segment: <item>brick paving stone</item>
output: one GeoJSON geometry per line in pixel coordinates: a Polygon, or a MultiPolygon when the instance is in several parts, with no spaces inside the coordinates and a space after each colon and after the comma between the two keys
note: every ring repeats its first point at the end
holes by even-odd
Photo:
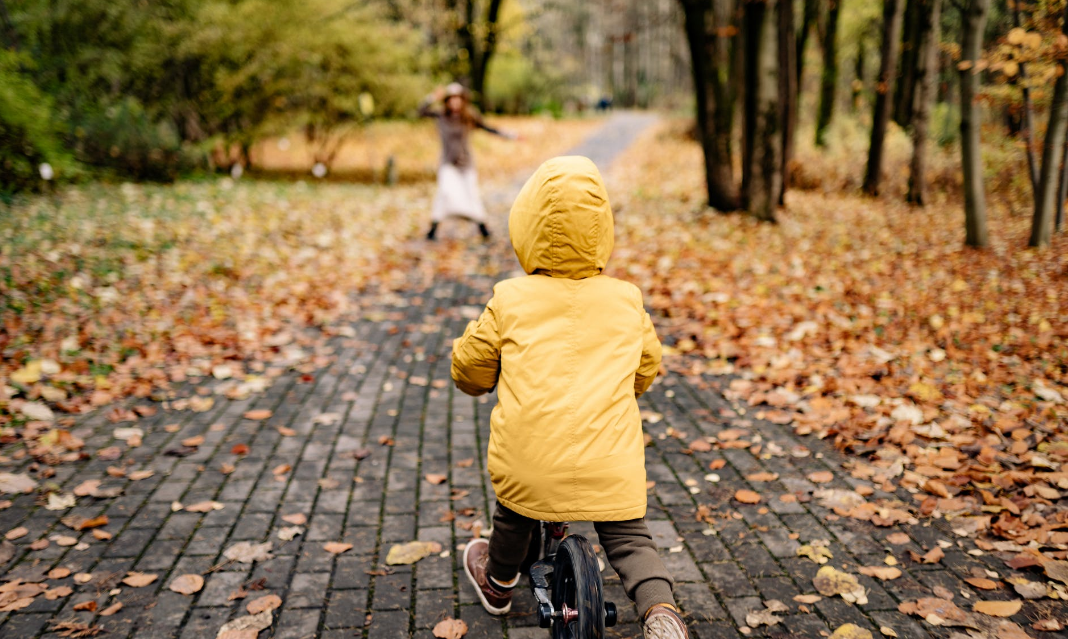
{"type": "MultiPolygon", "coordinates": [[[[437,620],[454,615],[470,624],[466,639],[547,637],[536,625],[534,601],[524,579],[506,619],[493,618],[483,611],[460,565],[460,549],[477,520],[487,529],[494,501],[485,460],[494,393],[472,400],[448,385],[451,341],[468,323],[456,308],[485,304],[493,283],[515,268],[506,241],[475,249],[479,272],[460,279],[423,280],[417,271],[406,289],[372,297],[377,305],[318,347],[326,367],[283,371],[268,392],[240,401],[217,396],[209,412],[163,411],[141,421],[143,445],[126,453],[132,469],[153,469],[153,476],[136,482],[106,476],[110,462],[96,458],[57,466],[51,480],[65,491],[90,478],[123,488],[122,495],[109,500],[83,499],[65,514],[44,510],[31,495],[6,496],[13,504],[0,512],[0,531],[25,525],[31,533],[15,542],[16,554],[0,568],[6,577],[39,579],[55,564],[95,574],[95,580],[56,602],[41,598],[25,609],[0,614],[0,638],[41,639],[55,619],[74,618],[103,626],[113,638],[211,638],[224,622],[244,612],[243,601],[228,600],[242,586],[254,597],[276,592],[284,601],[267,635],[280,639],[426,637],[437,620]],[[385,570],[384,559],[392,545],[415,539],[440,542],[447,553],[385,570]],[[227,562],[221,554],[238,541],[272,542],[273,559],[252,565],[227,562]],[[58,519],[70,513],[89,517],[107,513],[112,541],[68,530],[58,519]],[[195,595],[180,595],[165,588],[176,576],[190,572],[206,575],[206,587],[195,595]],[[75,602],[122,600],[124,609],[109,619],[71,610],[75,602]],[[159,574],[155,585],[108,595],[130,569],[159,574]],[[88,545],[82,550],[56,546],[29,552],[31,541],[56,534],[71,534],[88,545]],[[284,515],[305,514],[304,533],[285,543],[276,536],[284,515]],[[206,440],[190,457],[164,454],[195,434],[206,440]],[[204,514],[172,509],[172,502],[189,504],[218,500],[224,507],[204,514]],[[351,542],[353,549],[336,556],[322,548],[326,541],[351,542]],[[271,409],[268,421],[245,420],[246,410],[271,409]],[[446,381],[445,388],[412,384],[412,377],[446,381]],[[434,486],[423,479],[425,473],[445,473],[448,481],[434,486]],[[244,457],[229,452],[237,442],[251,447],[244,457]],[[218,472],[224,462],[235,466],[228,476],[218,472]],[[353,452],[366,448],[371,455],[358,460],[353,452]],[[393,438],[394,446],[379,445],[379,437],[393,438]]],[[[832,470],[834,480],[823,487],[851,488],[862,483],[840,467],[845,459],[826,441],[796,436],[791,427],[756,419],[720,393],[730,381],[707,375],[661,377],[639,404],[663,418],[644,425],[653,442],[645,450],[648,479],[654,482],[646,517],[654,540],[677,583],[676,596],[696,639],[751,637],[819,637],[847,621],[875,630],[885,624],[903,637],[946,637],[948,633],[896,612],[899,603],[930,595],[935,586],[972,592],[961,580],[975,570],[1014,575],[995,554],[971,556],[945,520],[886,528],[835,515],[807,497],[817,487],[805,478],[812,470],[832,470]],[[889,552],[899,559],[903,577],[885,582],[860,575],[870,602],[859,607],[827,597],[803,613],[793,596],[815,592],[811,580],[820,566],[795,554],[800,543],[828,540],[833,566],[855,573],[859,565],[880,565],[889,552]],[[688,442],[698,435],[713,436],[738,424],[767,443],[759,454],[739,448],[688,453],[688,442]],[[743,632],[745,614],[776,598],[789,607],[780,625],[743,632]],[[907,550],[924,551],[950,541],[944,561],[930,565],[912,563],[907,550]],[[748,507],[732,500],[739,488],[758,490],[763,503],[748,507]],[[907,546],[891,546],[885,536],[900,530],[912,538],[907,546]],[[749,482],[748,474],[767,471],[780,475],[774,482],[749,482]],[[714,460],[723,460],[717,484],[703,479],[714,460]],[[698,505],[712,509],[709,523],[695,518],[698,505]],[[777,497],[790,492],[803,498],[785,503],[777,497]],[[773,454],[805,448],[810,455],[773,454]],[[670,437],[668,426],[687,436],[670,437]]],[[[604,163],[652,119],[623,113],[582,147],[604,163]]],[[[619,606],[620,622],[607,637],[639,637],[639,615],[611,568],[605,568],[605,596],[619,606]]],[[[91,451],[117,444],[104,411],[86,415],[73,427],[91,451]]],[[[506,211],[520,181],[486,193],[491,209],[506,211]]],[[[181,397],[219,385],[212,378],[174,387],[181,397]]],[[[30,460],[0,461],[0,472],[22,472],[30,460]]],[[[571,532],[595,537],[592,525],[577,522],[571,532]]],[[[874,496],[912,501],[906,490],[890,495],[878,490],[874,496]]],[[[321,336],[311,332],[294,338],[304,345],[321,336]]],[[[50,587],[74,581],[49,580],[50,587]]]]}

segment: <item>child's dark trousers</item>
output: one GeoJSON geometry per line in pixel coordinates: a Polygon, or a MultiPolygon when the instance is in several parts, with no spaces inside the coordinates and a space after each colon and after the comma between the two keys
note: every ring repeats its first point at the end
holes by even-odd
{"type": "MultiPolygon", "coordinates": [[[[599,541],[613,569],[618,573],[626,593],[636,604],[640,614],[644,614],[654,605],[660,603],[675,605],[672,593],[673,581],[660,558],[644,518],[625,521],[607,522],[593,522],[599,541]]],[[[510,510],[498,502],[493,519],[493,529],[489,542],[489,575],[499,583],[509,583],[515,578],[526,555],[533,533],[539,522],[510,510]]]]}

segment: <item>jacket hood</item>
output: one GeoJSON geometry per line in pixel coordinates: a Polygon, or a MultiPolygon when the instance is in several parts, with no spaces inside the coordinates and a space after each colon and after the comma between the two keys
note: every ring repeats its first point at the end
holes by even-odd
{"type": "Polygon", "coordinates": [[[537,273],[561,278],[581,279],[601,274],[614,247],[614,223],[606,189],[598,169],[590,159],[580,156],[562,156],[544,162],[523,187],[512,206],[509,218],[509,236],[519,262],[527,274],[537,273]]]}

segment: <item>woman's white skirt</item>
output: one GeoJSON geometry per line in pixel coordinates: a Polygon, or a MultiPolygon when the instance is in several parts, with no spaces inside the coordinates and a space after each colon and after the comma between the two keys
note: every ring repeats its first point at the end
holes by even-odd
{"type": "Polygon", "coordinates": [[[477,173],[473,166],[462,168],[445,162],[439,167],[437,175],[437,192],[432,203],[432,221],[439,222],[450,216],[458,216],[467,218],[475,222],[484,223],[486,215],[479,191],[477,173]]]}

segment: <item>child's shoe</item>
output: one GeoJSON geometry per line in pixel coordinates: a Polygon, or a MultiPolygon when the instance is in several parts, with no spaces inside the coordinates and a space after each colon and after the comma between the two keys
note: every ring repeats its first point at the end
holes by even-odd
{"type": "Polygon", "coordinates": [[[489,544],[487,539],[475,539],[466,544],[463,556],[464,569],[468,577],[480,599],[484,609],[492,615],[504,615],[510,611],[512,594],[512,588],[502,588],[495,585],[488,574],[489,544]]]}
{"type": "Polygon", "coordinates": [[[644,639],[689,639],[688,631],[681,617],[673,608],[665,605],[655,605],[646,614],[643,627],[644,639]]]}

